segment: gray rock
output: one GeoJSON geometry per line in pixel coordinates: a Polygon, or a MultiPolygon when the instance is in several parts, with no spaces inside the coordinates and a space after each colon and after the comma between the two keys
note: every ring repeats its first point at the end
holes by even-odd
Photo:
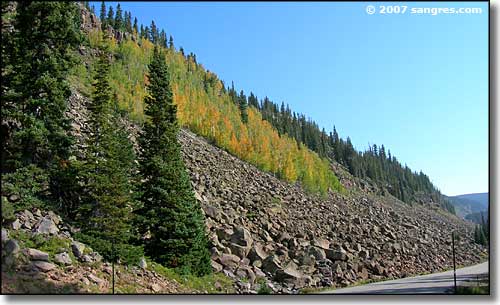
{"type": "Polygon", "coordinates": [[[224,228],[217,228],[215,231],[216,234],[219,240],[230,240],[232,234],[233,236],[234,232],[232,229],[224,228]]]}
{"type": "Polygon", "coordinates": [[[231,237],[231,242],[244,247],[251,247],[253,242],[253,240],[250,233],[247,229],[243,228],[239,227],[241,228],[236,229],[234,233],[231,237]]]}
{"type": "Polygon", "coordinates": [[[57,226],[61,221],[61,220],[60,216],[56,214],[52,211],[50,211],[47,213],[47,217],[50,218],[57,226]]]}
{"type": "Polygon", "coordinates": [[[240,262],[240,258],[238,256],[231,254],[222,254],[222,256],[218,258],[219,262],[224,266],[231,268],[235,268],[238,264],[240,262]]]}
{"type": "Polygon", "coordinates": [[[13,254],[17,254],[20,250],[20,247],[16,239],[10,239],[5,243],[4,250],[7,255],[13,254]]]}
{"type": "Polygon", "coordinates": [[[218,272],[222,271],[223,267],[222,265],[213,260],[211,260],[211,264],[212,268],[214,271],[214,272],[218,272]]]}
{"type": "Polygon", "coordinates": [[[53,264],[45,261],[32,261],[32,266],[40,271],[45,272],[47,272],[57,267],[53,264]]]}
{"type": "Polygon", "coordinates": [[[147,263],[145,258],[143,257],[142,256],[139,262],[139,267],[142,269],[146,269],[147,267],[147,263]]]}
{"type": "Polygon", "coordinates": [[[7,241],[9,237],[9,233],[7,229],[3,228],[1,230],[1,241],[2,243],[7,241]]]}
{"type": "Polygon", "coordinates": [[[93,274],[91,273],[90,272],[87,276],[88,279],[92,282],[100,286],[102,283],[103,285],[105,281],[102,279],[101,279],[93,274]]]}
{"type": "Polygon", "coordinates": [[[75,257],[80,258],[83,256],[84,251],[86,247],[84,244],[77,241],[73,241],[71,245],[72,251],[75,256],[75,257]]]}
{"type": "Polygon", "coordinates": [[[268,255],[261,244],[259,243],[255,243],[249,253],[248,256],[251,262],[258,260],[262,261],[262,260],[266,259],[268,255]]]}
{"type": "Polygon", "coordinates": [[[21,228],[21,224],[19,220],[19,219],[16,218],[14,221],[14,222],[11,223],[11,228],[14,230],[19,230],[21,228]]]}
{"type": "Polygon", "coordinates": [[[233,243],[229,243],[229,245],[228,246],[231,251],[231,253],[236,255],[242,259],[246,257],[250,250],[250,248],[248,247],[241,246],[237,244],[233,243]]]}
{"type": "Polygon", "coordinates": [[[63,252],[63,253],[56,254],[54,257],[54,261],[59,264],[62,265],[71,265],[72,263],[71,257],[70,256],[67,252],[63,252]]]}
{"type": "Polygon", "coordinates": [[[262,263],[262,267],[260,268],[264,271],[274,275],[275,274],[277,270],[282,269],[281,263],[278,258],[278,257],[274,255],[269,255],[262,263]]]}
{"type": "Polygon", "coordinates": [[[313,245],[320,248],[325,250],[329,249],[330,243],[328,240],[324,239],[313,239],[312,245],[313,245]]]}
{"type": "Polygon", "coordinates": [[[60,231],[59,230],[57,226],[51,218],[48,217],[42,218],[40,222],[36,225],[34,229],[36,233],[45,234],[56,234],[60,231]]]}
{"type": "Polygon", "coordinates": [[[330,249],[325,253],[327,254],[326,257],[331,260],[334,261],[345,261],[348,259],[347,254],[348,253],[344,250],[334,250],[330,249]]]}
{"type": "Polygon", "coordinates": [[[41,251],[37,249],[30,248],[25,251],[30,259],[36,261],[48,261],[49,257],[49,254],[45,252],[41,251]]]}
{"type": "Polygon", "coordinates": [[[12,202],[16,202],[20,199],[19,195],[15,194],[11,194],[8,198],[9,201],[12,202]]]}
{"type": "Polygon", "coordinates": [[[308,250],[308,252],[309,254],[314,256],[316,260],[324,260],[326,257],[325,251],[322,249],[314,246],[310,246],[308,250]]]}
{"type": "Polygon", "coordinates": [[[215,220],[219,220],[220,218],[220,212],[215,206],[209,205],[205,205],[207,206],[203,206],[203,209],[205,213],[205,215],[215,220]]]}

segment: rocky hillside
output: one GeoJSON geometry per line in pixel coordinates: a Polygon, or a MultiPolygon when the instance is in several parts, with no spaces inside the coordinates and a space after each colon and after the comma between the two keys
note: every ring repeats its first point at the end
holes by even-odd
{"type": "MultiPolygon", "coordinates": [[[[112,265],[108,262],[104,262],[100,255],[84,244],[72,238],[72,234],[78,230],[64,223],[60,217],[51,211],[46,212],[36,209],[32,211],[26,210],[15,214],[15,219],[1,229],[2,255],[2,294],[21,293],[112,293],[112,265]]],[[[115,265],[115,293],[197,293],[204,292],[184,285],[170,276],[166,269],[142,260],[139,266],[124,266],[119,264],[115,265]]],[[[15,196],[11,196],[8,200],[15,201],[19,199],[15,196]]]]}
{"type": "MultiPolygon", "coordinates": [[[[334,166],[346,188],[350,189],[349,194],[341,195],[332,192],[325,198],[309,195],[300,186],[286,183],[214,146],[187,130],[181,130],[179,137],[185,162],[189,171],[197,199],[202,203],[211,242],[212,264],[214,270],[234,279],[237,291],[244,293],[255,293],[264,281],[274,292],[292,293],[303,287],[345,286],[360,281],[405,276],[448,269],[452,267],[451,232],[455,230],[461,238],[457,247],[457,263],[462,266],[479,262],[484,249],[472,241],[473,227],[462,220],[437,208],[431,210],[425,205],[409,206],[390,196],[379,196],[369,183],[352,177],[338,166],[334,166]]],[[[73,120],[73,132],[80,140],[85,136],[86,99],[76,92],[72,97],[69,115],[73,120]]],[[[139,128],[124,119],[124,126],[129,130],[131,139],[135,141],[139,128]]]]}

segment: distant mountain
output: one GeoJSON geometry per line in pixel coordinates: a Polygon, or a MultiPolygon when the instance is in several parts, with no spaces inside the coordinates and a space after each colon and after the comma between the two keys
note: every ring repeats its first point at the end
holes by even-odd
{"type": "Polygon", "coordinates": [[[456,214],[461,217],[465,218],[469,214],[483,212],[488,210],[489,198],[489,193],[475,193],[473,194],[467,194],[447,197],[447,198],[455,208],[456,214]]]}
{"type": "Polygon", "coordinates": [[[482,221],[487,222],[488,220],[488,216],[489,216],[487,211],[480,211],[482,212],[478,212],[465,215],[465,219],[478,224],[482,224],[484,222],[482,221]]]}

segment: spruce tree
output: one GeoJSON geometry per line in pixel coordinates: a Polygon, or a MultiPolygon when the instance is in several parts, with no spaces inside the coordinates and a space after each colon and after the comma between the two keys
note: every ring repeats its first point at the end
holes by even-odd
{"type": "Polygon", "coordinates": [[[169,49],[173,50],[175,49],[174,44],[173,38],[170,34],[169,39],[169,44],[168,42],[169,46],[169,49]]]}
{"type": "Polygon", "coordinates": [[[177,135],[179,128],[176,116],[176,106],[173,102],[173,97],[170,85],[170,78],[167,68],[164,55],[160,53],[159,48],[155,46],[154,53],[149,68],[149,83],[147,87],[148,93],[144,100],[146,106],[145,113],[149,118],[144,125],[143,132],[140,138],[142,153],[140,157],[140,170],[143,181],[141,185],[141,198],[142,206],[139,213],[142,218],[142,229],[143,233],[149,232],[150,238],[145,241],[145,252],[156,261],[185,273],[190,273],[200,276],[211,272],[210,258],[204,224],[204,219],[200,205],[194,196],[189,177],[186,171],[181,155],[180,145],[177,140],[177,135]]]}
{"type": "Polygon", "coordinates": [[[118,249],[119,257],[126,258],[127,245],[132,235],[132,213],[136,205],[131,193],[133,184],[132,180],[135,169],[134,162],[135,158],[132,145],[128,139],[125,129],[121,127],[117,116],[113,111],[111,88],[108,81],[110,64],[108,51],[105,46],[101,48],[93,85],[94,91],[89,109],[90,113],[89,122],[90,130],[84,159],[81,163],[79,175],[83,178],[84,190],[84,199],[78,209],[78,218],[87,242],[107,258],[114,259],[115,255],[113,248],[118,249]]]}
{"type": "Polygon", "coordinates": [[[124,29],[125,24],[124,23],[123,13],[122,12],[121,6],[118,2],[116,9],[116,12],[114,20],[114,29],[118,31],[123,31],[124,29]]]}
{"type": "Polygon", "coordinates": [[[239,98],[238,97],[239,103],[238,107],[239,106],[242,122],[246,124],[248,121],[248,114],[247,110],[248,108],[248,104],[246,96],[244,94],[243,90],[241,90],[239,98]]]}
{"type": "Polygon", "coordinates": [[[67,132],[70,128],[69,120],[64,115],[67,108],[67,101],[71,93],[67,77],[70,70],[77,62],[73,54],[82,41],[80,29],[80,12],[76,3],[58,2],[18,2],[14,19],[12,32],[1,34],[7,40],[2,43],[2,172],[23,171],[23,167],[37,174],[41,169],[49,178],[50,192],[55,202],[62,197],[63,186],[64,166],[68,160],[73,139],[67,132]]]}
{"type": "Polygon", "coordinates": [[[102,31],[105,31],[107,27],[106,10],[106,6],[104,1],[103,0],[101,4],[100,15],[101,27],[102,31]]]}
{"type": "Polygon", "coordinates": [[[115,24],[114,20],[115,18],[114,11],[112,6],[109,6],[109,8],[106,22],[107,24],[108,25],[114,28],[115,28],[115,24]]]}
{"type": "Polygon", "coordinates": [[[134,17],[133,28],[133,30],[135,34],[139,33],[138,25],[138,21],[136,17],[134,17]]]}

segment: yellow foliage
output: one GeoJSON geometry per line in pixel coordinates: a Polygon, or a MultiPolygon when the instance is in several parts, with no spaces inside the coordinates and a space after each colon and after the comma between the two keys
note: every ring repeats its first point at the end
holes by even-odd
{"type": "MultiPolygon", "coordinates": [[[[196,66],[193,60],[187,61],[180,53],[165,50],[167,64],[169,69],[174,101],[178,108],[177,114],[180,124],[211,140],[216,144],[242,159],[254,164],[262,170],[269,171],[290,182],[300,181],[309,191],[324,193],[330,188],[341,192],[342,187],[333,173],[327,160],[322,159],[316,154],[286,135],[279,135],[269,122],[263,120],[259,111],[252,107],[248,107],[248,120],[246,124],[242,122],[239,109],[225,92],[221,81],[211,72],[206,71],[201,64],[196,66]]],[[[114,39],[110,43],[116,59],[112,63],[110,78],[111,87],[115,92],[120,107],[130,112],[132,117],[140,122],[144,119],[142,102],[145,94],[145,86],[148,82],[147,67],[154,46],[148,40],[140,39],[138,43],[125,40],[118,45],[114,39]]],[[[91,32],[89,36],[92,46],[96,46],[102,37],[100,32],[91,32]]]]}

